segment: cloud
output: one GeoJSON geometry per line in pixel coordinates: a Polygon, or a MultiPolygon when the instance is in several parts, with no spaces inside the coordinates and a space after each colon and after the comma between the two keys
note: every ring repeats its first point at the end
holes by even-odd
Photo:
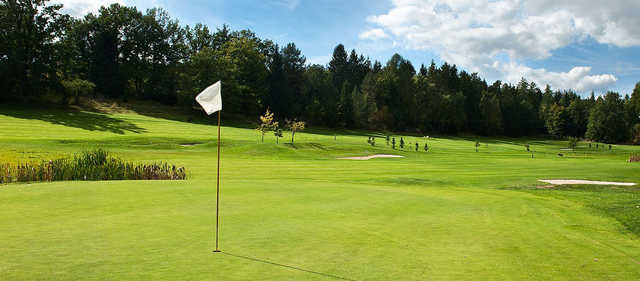
{"type": "Polygon", "coordinates": [[[327,55],[323,56],[316,56],[310,57],[307,59],[307,63],[310,65],[318,64],[321,65],[327,65],[330,61],[332,57],[333,56],[327,55]]]}
{"type": "Polygon", "coordinates": [[[379,28],[376,28],[365,31],[359,34],[359,38],[362,39],[374,39],[372,40],[389,38],[389,35],[386,34],[383,29],[379,28]]]}
{"type": "Polygon", "coordinates": [[[158,7],[162,6],[161,1],[159,0],[106,0],[108,1],[100,0],[54,0],[50,3],[59,4],[63,4],[63,8],[62,11],[71,15],[75,17],[83,17],[89,13],[97,13],[100,7],[104,6],[108,6],[114,3],[117,3],[121,5],[134,6],[141,10],[148,8],[154,7],[158,7]]]}
{"type": "Polygon", "coordinates": [[[301,0],[278,0],[274,2],[277,5],[285,7],[291,11],[295,10],[301,3],[301,0]]]}
{"type": "Polygon", "coordinates": [[[540,86],[548,84],[555,89],[571,89],[580,92],[598,91],[601,92],[605,91],[615,84],[618,78],[610,74],[591,75],[592,67],[583,66],[575,67],[567,72],[551,72],[544,69],[535,69],[522,65],[513,63],[503,64],[497,63],[495,66],[505,74],[507,80],[513,82],[525,77],[529,80],[534,82],[540,86]]]}
{"type": "Polygon", "coordinates": [[[123,5],[125,4],[123,0],[99,1],[101,0],[56,0],[51,3],[59,4],[63,4],[63,12],[67,13],[75,17],[83,17],[87,14],[92,12],[95,13],[98,11],[101,6],[107,6],[113,3],[117,3],[123,5]]]}
{"type": "Polygon", "coordinates": [[[532,69],[518,62],[530,60],[541,60],[551,57],[554,50],[567,46],[589,37],[601,43],[624,47],[640,45],[640,17],[634,16],[634,11],[640,10],[640,1],[609,1],[605,2],[594,0],[568,1],[546,0],[531,1],[519,0],[459,0],[455,1],[433,0],[393,0],[393,7],[384,14],[370,16],[367,20],[375,26],[363,32],[358,36],[365,40],[393,40],[408,49],[419,50],[430,50],[439,53],[442,59],[462,66],[472,71],[516,83],[520,77],[514,79],[513,74],[505,71],[517,71],[535,76],[543,84],[547,83],[564,87],[588,91],[590,87],[598,87],[615,83],[616,78],[609,74],[599,75],[591,75],[585,74],[586,67],[576,67],[565,73],[547,71],[543,69],[532,69]]]}

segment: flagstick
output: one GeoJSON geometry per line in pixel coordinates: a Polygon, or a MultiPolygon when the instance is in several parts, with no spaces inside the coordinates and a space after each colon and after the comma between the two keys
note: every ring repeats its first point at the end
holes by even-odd
{"type": "Polygon", "coordinates": [[[219,222],[219,211],[220,189],[220,137],[220,123],[221,111],[222,110],[218,111],[218,139],[217,156],[218,160],[217,165],[217,186],[216,215],[216,248],[213,252],[221,252],[219,249],[218,244],[219,222]]]}

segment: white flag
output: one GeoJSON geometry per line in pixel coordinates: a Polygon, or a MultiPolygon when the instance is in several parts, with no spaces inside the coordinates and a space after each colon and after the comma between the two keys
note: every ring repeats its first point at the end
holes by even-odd
{"type": "Polygon", "coordinates": [[[206,88],[206,89],[196,96],[196,100],[206,112],[208,116],[209,115],[218,111],[222,110],[221,89],[221,81],[219,81],[214,84],[206,88]]]}

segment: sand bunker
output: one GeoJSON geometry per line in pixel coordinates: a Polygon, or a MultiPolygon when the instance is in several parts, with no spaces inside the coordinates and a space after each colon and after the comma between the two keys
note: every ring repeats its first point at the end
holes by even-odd
{"type": "Polygon", "coordinates": [[[185,147],[189,147],[201,144],[203,143],[183,143],[181,144],[180,145],[180,146],[185,147]]]}
{"type": "Polygon", "coordinates": [[[538,180],[541,182],[550,183],[548,184],[557,185],[565,185],[569,184],[582,185],[610,185],[629,186],[633,186],[637,184],[635,183],[611,182],[598,181],[580,180],[538,180]]]}
{"type": "Polygon", "coordinates": [[[404,156],[396,155],[381,154],[377,154],[375,155],[366,156],[356,157],[350,157],[338,158],[336,159],[349,160],[369,160],[375,158],[404,158],[404,156]]]}

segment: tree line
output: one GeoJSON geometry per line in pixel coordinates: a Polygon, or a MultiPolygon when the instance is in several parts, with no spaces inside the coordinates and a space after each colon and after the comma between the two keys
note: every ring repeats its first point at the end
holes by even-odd
{"type": "Polygon", "coordinates": [[[281,46],[248,30],[233,31],[226,25],[214,30],[203,24],[184,26],[162,9],[156,8],[140,12],[137,8],[113,4],[81,18],[74,18],[61,12],[62,5],[49,5],[46,0],[2,0],[0,8],[0,82],[3,89],[0,99],[4,101],[74,103],[81,96],[98,96],[125,101],[132,99],[155,100],[166,104],[194,108],[194,96],[215,81],[222,80],[225,112],[252,118],[269,109],[283,119],[299,119],[318,126],[405,131],[517,136],[548,134],[560,138],[572,136],[610,143],[627,142],[640,143],[640,83],[630,96],[611,92],[596,98],[593,93],[587,99],[570,90],[552,90],[548,85],[543,89],[524,79],[515,85],[499,81],[489,84],[475,73],[469,73],[447,63],[416,66],[396,53],[384,65],[352,50],[348,51],[342,44],[336,46],[329,65],[310,65],[294,43],[281,46]]]}

